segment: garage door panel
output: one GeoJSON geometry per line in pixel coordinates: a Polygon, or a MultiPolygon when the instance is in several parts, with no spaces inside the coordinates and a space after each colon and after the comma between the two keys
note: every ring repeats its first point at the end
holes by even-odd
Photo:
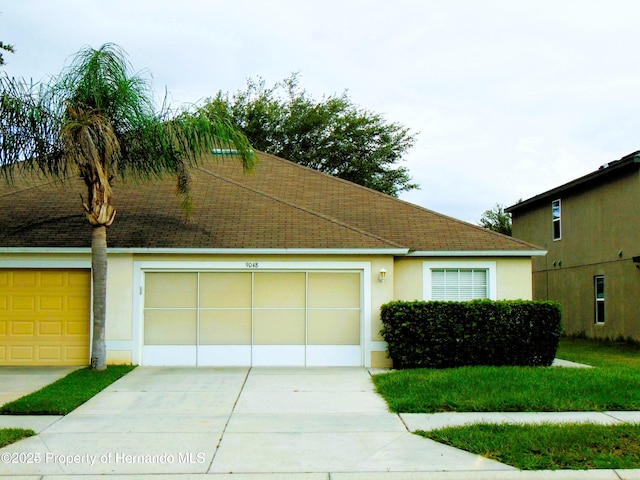
{"type": "Polygon", "coordinates": [[[12,336],[33,336],[35,332],[35,326],[34,322],[26,321],[14,321],[10,323],[10,331],[12,336]]]}
{"type": "Polygon", "coordinates": [[[202,345],[251,345],[252,331],[251,327],[252,323],[252,314],[250,309],[241,310],[221,309],[219,310],[204,310],[200,312],[199,335],[199,343],[202,345]]]}
{"type": "Polygon", "coordinates": [[[34,354],[35,348],[31,345],[10,345],[8,348],[9,353],[8,358],[10,364],[14,362],[30,362],[36,359],[34,354]]]}
{"type": "Polygon", "coordinates": [[[47,322],[39,322],[38,327],[38,336],[55,336],[57,337],[63,334],[63,326],[61,322],[57,321],[51,321],[47,322]]]}
{"type": "Polygon", "coordinates": [[[195,308],[197,305],[197,273],[168,272],[147,273],[145,280],[146,286],[145,303],[145,307],[152,308],[195,308]]]}
{"type": "Polygon", "coordinates": [[[65,285],[68,277],[66,272],[58,271],[50,271],[48,272],[44,271],[40,273],[40,283],[41,287],[60,287],[65,285]]]}
{"type": "Polygon", "coordinates": [[[360,345],[360,310],[329,309],[327,310],[310,310],[308,322],[308,343],[311,345],[360,345]]]}
{"type": "Polygon", "coordinates": [[[17,311],[32,311],[36,310],[36,296],[13,296],[11,304],[10,309],[17,311]]]}
{"type": "Polygon", "coordinates": [[[193,310],[166,309],[168,310],[151,310],[145,312],[144,344],[148,345],[195,345],[196,341],[196,328],[197,312],[193,310]]]}
{"type": "Polygon", "coordinates": [[[252,345],[200,345],[197,351],[197,364],[200,366],[252,366],[252,345]]]}
{"type": "Polygon", "coordinates": [[[237,365],[247,366],[288,365],[293,366],[316,365],[362,365],[361,330],[361,272],[286,272],[278,271],[220,272],[146,272],[145,280],[143,364],[148,365],[172,364],[177,365],[237,365]],[[178,312],[190,312],[188,321],[180,325],[178,321],[178,312]],[[180,283],[180,294],[175,294],[176,286],[180,283]],[[183,302],[183,297],[189,297],[189,302],[183,302]],[[196,292],[195,299],[192,295],[191,288],[196,292]]]}
{"type": "Polygon", "coordinates": [[[63,326],[65,335],[72,337],[76,337],[89,338],[89,325],[87,321],[81,320],[75,321],[69,321],[65,322],[63,326]]]}
{"type": "Polygon", "coordinates": [[[254,281],[254,304],[256,308],[305,308],[306,300],[306,281],[304,273],[289,273],[273,272],[271,273],[261,272],[255,274],[254,281]]]}
{"type": "Polygon", "coordinates": [[[305,349],[305,345],[254,345],[253,350],[253,366],[304,366],[306,360],[305,349]]]}
{"type": "Polygon", "coordinates": [[[39,296],[39,311],[54,311],[58,312],[64,309],[64,298],[61,296],[39,296]]]}
{"type": "Polygon", "coordinates": [[[200,308],[251,308],[252,302],[251,292],[252,284],[251,273],[239,273],[218,272],[214,273],[204,273],[200,274],[200,308]]]}
{"type": "Polygon", "coordinates": [[[143,348],[143,355],[144,361],[146,366],[192,366],[196,365],[196,347],[183,345],[145,345],[143,348]]]}
{"type": "Polygon", "coordinates": [[[362,352],[360,346],[342,345],[321,346],[317,345],[308,345],[306,355],[306,366],[362,366],[362,352]]]}
{"type": "Polygon", "coordinates": [[[254,315],[254,345],[304,345],[306,340],[305,329],[305,313],[304,309],[296,310],[271,309],[267,310],[255,310],[254,315]]]}
{"type": "Polygon", "coordinates": [[[22,288],[35,287],[37,283],[38,272],[33,270],[26,270],[22,271],[17,271],[13,272],[10,276],[9,282],[10,286],[17,288],[22,288]]]}
{"type": "Polygon", "coordinates": [[[68,311],[77,311],[80,315],[84,316],[86,311],[90,308],[90,300],[88,296],[67,296],[66,307],[68,311]]]}
{"type": "Polygon", "coordinates": [[[59,361],[63,358],[61,346],[40,346],[37,350],[36,357],[38,361],[44,362],[55,361],[59,361]]]}
{"type": "Polygon", "coordinates": [[[309,308],[360,308],[360,275],[357,273],[311,272],[309,276],[308,298],[309,308]]]}

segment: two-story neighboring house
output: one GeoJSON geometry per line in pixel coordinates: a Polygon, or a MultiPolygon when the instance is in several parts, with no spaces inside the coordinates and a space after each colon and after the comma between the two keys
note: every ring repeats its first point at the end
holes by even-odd
{"type": "Polygon", "coordinates": [[[509,207],[505,211],[512,214],[513,236],[544,247],[548,252],[546,256],[533,258],[533,297],[538,300],[546,299],[559,301],[562,306],[566,334],[585,334],[590,337],[616,339],[622,337],[640,340],[640,152],[635,152],[617,160],[603,165],[596,171],[509,207]]]}

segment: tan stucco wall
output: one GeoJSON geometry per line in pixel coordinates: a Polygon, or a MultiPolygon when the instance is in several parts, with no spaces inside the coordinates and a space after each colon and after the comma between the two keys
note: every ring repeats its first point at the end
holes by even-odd
{"type": "Polygon", "coordinates": [[[636,207],[640,202],[640,173],[634,172],[589,190],[556,196],[552,200],[561,199],[562,236],[560,240],[552,240],[551,199],[513,215],[513,236],[541,246],[548,250],[547,256],[535,258],[533,265],[533,281],[534,299],[546,299],[559,301],[562,307],[565,332],[569,334],[583,334],[598,338],[631,337],[640,341],[640,323],[637,318],[640,307],[640,272],[633,263],[632,257],[640,254],[638,243],[638,225],[640,221],[640,213],[636,207]],[[606,320],[604,325],[594,323],[594,279],[596,275],[605,275],[605,298],[606,320]]]}
{"type": "Polygon", "coordinates": [[[532,293],[531,259],[527,257],[523,258],[519,257],[493,258],[489,257],[457,257],[445,259],[441,258],[425,258],[421,257],[411,258],[407,257],[396,259],[395,271],[394,300],[423,300],[423,265],[425,261],[459,261],[463,262],[480,261],[491,261],[496,263],[496,296],[497,300],[506,299],[532,299],[532,293]]]}
{"type": "Polygon", "coordinates": [[[423,258],[397,258],[395,264],[394,300],[403,300],[410,301],[423,299],[423,258]]]}
{"type": "Polygon", "coordinates": [[[112,255],[108,257],[106,325],[106,340],[131,340],[133,324],[132,321],[133,299],[132,293],[133,289],[133,257],[130,255],[112,255]]]}
{"type": "Polygon", "coordinates": [[[530,258],[510,258],[506,259],[501,259],[497,261],[497,299],[502,300],[517,299],[528,300],[532,300],[532,266],[530,258]]]}
{"type": "MultiPolygon", "coordinates": [[[[108,363],[131,363],[135,355],[133,351],[137,332],[133,332],[139,312],[134,312],[135,298],[140,293],[134,291],[135,261],[157,262],[167,262],[167,268],[179,268],[182,261],[196,264],[210,262],[256,262],[261,265],[265,262],[296,263],[295,268],[304,269],[324,268],[322,264],[351,262],[370,265],[369,306],[370,330],[364,334],[371,343],[370,364],[375,367],[389,367],[391,362],[386,357],[383,340],[379,333],[382,327],[380,319],[380,306],[395,299],[410,300],[422,299],[424,258],[396,258],[380,255],[365,256],[357,255],[277,255],[155,255],[110,253],[108,257],[107,314],[107,342],[113,342],[112,347],[108,347],[108,363]],[[379,282],[380,269],[386,270],[385,282],[379,282]]],[[[497,261],[498,291],[499,298],[529,298],[531,293],[530,259],[514,259],[492,259],[497,261]]],[[[57,268],[64,268],[65,262],[72,261],[90,262],[90,254],[74,254],[70,255],[56,254],[0,254],[0,265],[5,261],[28,261],[36,265],[50,266],[55,264],[57,268]]]]}

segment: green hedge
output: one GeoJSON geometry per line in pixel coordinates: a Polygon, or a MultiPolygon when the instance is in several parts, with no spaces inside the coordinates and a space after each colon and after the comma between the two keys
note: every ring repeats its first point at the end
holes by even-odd
{"type": "Polygon", "coordinates": [[[453,302],[395,301],[382,306],[381,315],[383,326],[381,333],[388,345],[388,352],[395,368],[442,368],[472,365],[494,365],[549,366],[554,358],[562,329],[559,303],[544,301],[501,301],[475,300],[468,302],[453,302]]]}

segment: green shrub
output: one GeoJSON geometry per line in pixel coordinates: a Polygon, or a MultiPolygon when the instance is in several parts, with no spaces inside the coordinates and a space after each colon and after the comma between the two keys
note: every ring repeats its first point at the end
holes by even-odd
{"type": "Polygon", "coordinates": [[[388,345],[388,352],[395,368],[442,368],[473,365],[508,365],[535,366],[550,365],[554,359],[562,329],[559,303],[544,301],[501,301],[475,300],[467,302],[416,301],[412,302],[400,301],[391,302],[382,306],[381,315],[383,326],[381,333],[388,345]]]}

